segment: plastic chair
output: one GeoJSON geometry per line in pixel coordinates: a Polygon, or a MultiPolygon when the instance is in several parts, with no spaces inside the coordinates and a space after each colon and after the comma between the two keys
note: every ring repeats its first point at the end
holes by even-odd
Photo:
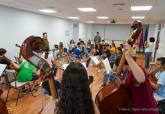
{"type": "Polygon", "coordinates": [[[64,53],[67,53],[67,48],[64,48],[64,53]]]}
{"type": "Polygon", "coordinates": [[[74,49],[73,56],[76,58],[80,58],[81,52],[79,49],[74,49]]]}
{"type": "Polygon", "coordinates": [[[25,86],[26,85],[28,85],[30,90],[30,92],[32,95],[33,96],[30,85],[29,86],[29,82],[18,82],[16,79],[16,71],[14,70],[6,70],[7,76],[11,78],[12,76],[13,78],[13,79],[10,83],[9,81],[9,86],[7,94],[6,101],[7,102],[9,94],[11,88],[17,89],[18,91],[18,95],[16,101],[16,107],[18,102],[18,101],[20,97],[20,92],[21,94],[22,90],[25,86]]]}

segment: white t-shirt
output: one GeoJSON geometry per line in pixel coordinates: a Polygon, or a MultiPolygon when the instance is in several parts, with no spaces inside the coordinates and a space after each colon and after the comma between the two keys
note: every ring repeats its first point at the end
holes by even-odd
{"type": "Polygon", "coordinates": [[[54,60],[55,59],[57,59],[59,54],[59,50],[55,50],[53,53],[54,60]]]}
{"type": "Polygon", "coordinates": [[[153,52],[154,47],[154,43],[149,42],[148,45],[149,45],[145,50],[145,52],[153,52]]]}
{"type": "Polygon", "coordinates": [[[52,61],[54,61],[54,58],[52,53],[49,53],[48,58],[46,59],[43,57],[45,56],[45,52],[40,56],[45,59],[52,68],[52,61]]]}

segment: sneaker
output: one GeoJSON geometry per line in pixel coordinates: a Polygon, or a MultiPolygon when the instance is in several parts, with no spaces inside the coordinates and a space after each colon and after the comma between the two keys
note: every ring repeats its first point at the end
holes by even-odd
{"type": "Polygon", "coordinates": [[[35,88],[32,88],[31,91],[33,93],[39,91],[35,88]]]}
{"type": "Polygon", "coordinates": [[[24,95],[28,94],[30,91],[30,89],[23,89],[22,92],[24,95]]]}
{"type": "Polygon", "coordinates": [[[105,84],[100,85],[103,87],[107,85],[105,84]]]}

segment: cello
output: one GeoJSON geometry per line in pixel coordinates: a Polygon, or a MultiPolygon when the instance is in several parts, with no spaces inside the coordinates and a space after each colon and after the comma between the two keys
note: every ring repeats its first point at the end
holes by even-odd
{"type": "MultiPolygon", "coordinates": [[[[108,85],[102,88],[97,94],[95,100],[95,102],[98,107],[100,111],[100,114],[131,114],[131,95],[127,87],[123,84],[119,78],[120,75],[122,70],[122,67],[125,61],[125,55],[123,54],[120,61],[117,71],[117,73],[118,77],[115,79],[108,85]]],[[[133,33],[132,34],[131,39],[127,39],[129,40],[126,42],[132,46],[138,38],[140,34],[142,29],[142,25],[141,22],[135,21],[134,22],[131,27],[133,29],[133,33]]]]}
{"type": "MultiPolygon", "coordinates": [[[[8,111],[5,105],[5,104],[1,98],[0,99],[0,114],[8,114],[8,111]]],[[[0,97],[3,92],[0,88],[0,97]]]]}

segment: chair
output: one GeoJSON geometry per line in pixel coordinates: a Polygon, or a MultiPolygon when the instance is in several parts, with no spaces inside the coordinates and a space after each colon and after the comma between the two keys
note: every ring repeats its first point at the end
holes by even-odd
{"type": "Polygon", "coordinates": [[[110,61],[114,62],[117,61],[118,58],[117,55],[111,55],[110,57],[110,61]]]}
{"type": "Polygon", "coordinates": [[[33,96],[29,82],[18,82],[16,79],[16,71],[14,70],[6,70],[7,76],[13,79],[9,82],[9,86],[7,94],[6,101],[7,102],[9,94],[11,88],[17,89],[18,91],[18,95],[16,101],[16,107],[20,96],[20,94],[25,86],[26,85],[28,85],[30,90],[30,92],[32,95],[33,96]]]}
{"type": "Polygon", "coordinates": [[[81,51],[79,49],[75,49],[73,53],[73,56],[76,58],[80,58],[81,51]]]}
{"type": "Polygon", "coordinates": [[[158,102],[159,110],[159,114],[165,114],[165,100],[160,101],[158,102]]]}
{"type": "Polygon", "coordinates": [[[64,48],[64,53],[67,53],[67,48],[64,48]]]}

